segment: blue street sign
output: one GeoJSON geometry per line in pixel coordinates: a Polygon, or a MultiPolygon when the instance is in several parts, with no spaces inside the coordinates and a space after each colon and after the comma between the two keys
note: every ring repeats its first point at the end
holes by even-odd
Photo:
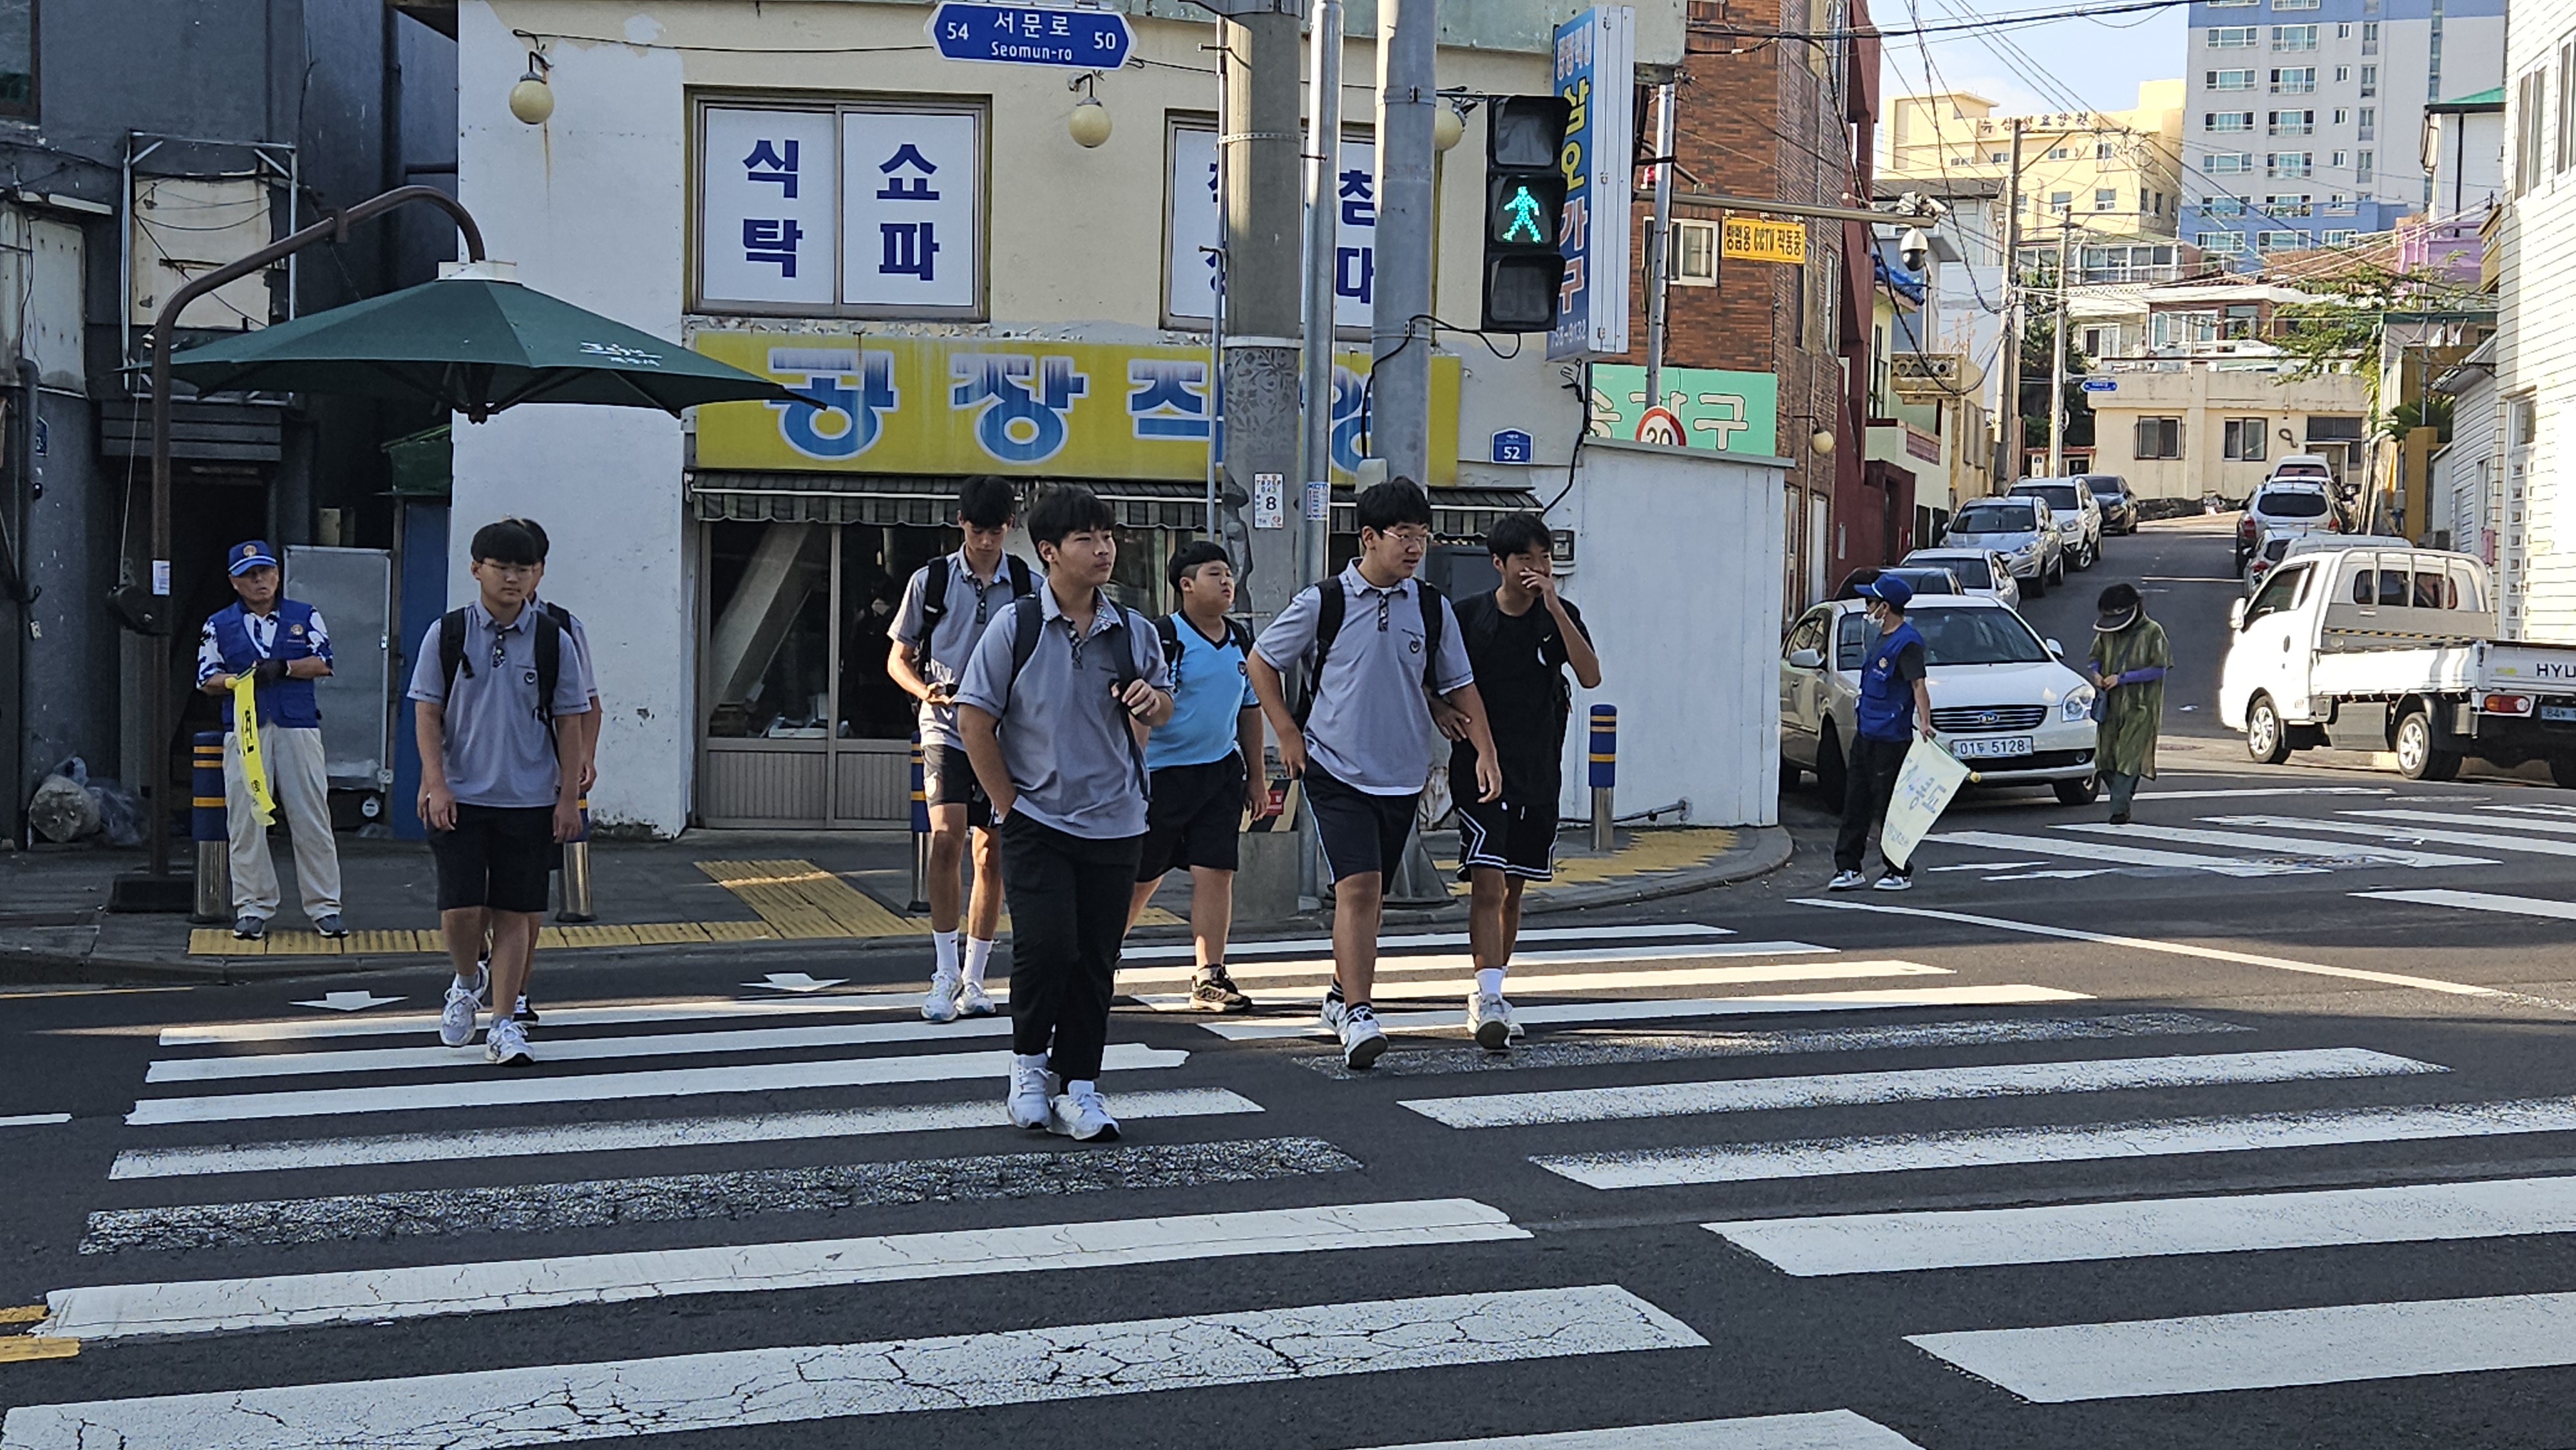
{"type": "Polygon", "coordinates": [[[934,8],[927,29],[942,57],[952,60],[1041,65],[1104,70],[1122,66],[1132,50],[1132,34],[1124,14],[1102,10],[1049,8],[950,0],[934,8]]]}
{"type": "Polygon", "coordinates": [[[1506,429],[1493,433],[1491,441],[1490,461],[1497,463],[1530,463],[1534,457],[1533,436],[1526,430],[1506,429]]]}
{"type": "Polygon", "coordinates": [[[2115,380],[2104,378],[2087,378],[2082,381],[2082,390],[2089,393],[2115,391],[2118,385],[2115,380]]]}

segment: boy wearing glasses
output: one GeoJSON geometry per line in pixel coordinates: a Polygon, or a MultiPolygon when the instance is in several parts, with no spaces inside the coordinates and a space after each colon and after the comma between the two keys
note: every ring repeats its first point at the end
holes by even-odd
{"type": "Polygon", "coordinates": [[[487,1062],[523,1067],[533,1060],[515,1011],[556,845],[580,833],[579,789],[589,763],[590,683],[584,658],[566,644],[560,624],[529,604],[539,573],[540,546],[522,524],[504,521],[483,526],[469,544],[478,599],[435,624],[421,641],[411,687],[423,781],[418,804],[437,866],[441,925],[455,970],[439,1028],[442,1043],[457,1048],[470,1042],[487,989],[494,1013],[486,1038],[487,1062]],[[488,913],[492,950],[488,975],[476,963],[488,913]]]}
{"type": "Polygon", "coordinates": [[[1458,621],[1445,598],[1414,577],[1429,543],[1432,518],[1428,497],[1410,479],[1394,479],[1363,491],[1356,500],[1361,554],[1336,577],[1301,591],[1260,636],[1247,668],[1288,772],[1301,778],[1335,888],[1334,981],[1321,1006],[1322,1021],[1340,1038],[1348,1067],[1371,1067],[1387,1045],[1371,1004],[1385,875],[1400,863],[1438,740],[1428,698],[1437,694],[1456,710],[1473,755],[1477,799],[1490,802],[1502,796],[1502,777],[1458,621]],[[1287,703],[1282,671],[1301,658],[1309,660],[1306,709],[1293,713],[1287,703]]]}

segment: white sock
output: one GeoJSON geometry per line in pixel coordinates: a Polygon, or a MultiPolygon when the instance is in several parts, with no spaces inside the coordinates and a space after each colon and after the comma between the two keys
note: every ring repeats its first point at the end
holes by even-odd
{"type": "Polygon", "coordinates": [[[1067,1094],[1074,1094],[1087,1090],[1096,1092],[1096,1083],[1092,1080],[1075,1080],[1066,1082],[1065,1087],[1067,1094]]]}
{"type": "MultiPolygon", "coordinates": [[[[460,975],[455,977],[454,982],[455,986],[470,991],[480,991],[483,984],[480,980],[469,980],[460,975]]],[[[478,978],[483,974],[478,973],[478,978]]]]}
{"type": "Polygon", "coordinates": [[[955,930],[942,932],[935,930],[933,934],[936,971],[944,973],[953,973],[959,971],[959,933],[955,930]]]}
{"type": "Polygon", "coordinates": [[[1043,1069],[1048,1061],[1048,1054],[1042,1053],[1027,1055],[1013,1054],[1014,1066],[1043,1069]]]}
{"type": "Polygon", "coordinates": [[[966,954],[964,966],[964,978],[967,983],[980,987],[984,985],[991,954],[995,943],[989,939],[977,939],[969,937],[966,943],[966,954]]]}
{"type": "Polygon", "coordinates": [[[1481,968],[1476,971],[1477,992],[1481,995],[1500,995],[1505,973],[1504,968],[1481,968]]]}

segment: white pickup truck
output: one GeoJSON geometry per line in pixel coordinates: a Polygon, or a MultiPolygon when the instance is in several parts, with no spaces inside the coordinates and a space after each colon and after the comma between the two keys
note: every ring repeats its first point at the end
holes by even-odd
{"type": "Polygon", "coordinates": [[[2576,787],[2576,646],[2496,639],[2492,581],[2480,560],[2459,553],[2360,545],[2291,554],[2234,610],[2232,639],[2222,672],[2220,714],[2228,727],[2243,731],[2253,759],[2278,764],[2294,750],[2321,746],[2395,753],[2400,773],[2412,779],[2450,779],[2469,755],[2507,766],[2543,758],[2561,786],[2576,787]]]}

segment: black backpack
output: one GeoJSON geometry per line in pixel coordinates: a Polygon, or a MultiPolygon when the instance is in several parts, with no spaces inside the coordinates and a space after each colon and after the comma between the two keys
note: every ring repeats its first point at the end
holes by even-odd
{"type": "MultiPolygon", "coordinates": [[[[539,606],[533,638],[538,684],[537,718],[550,724],[553,718],[551,702],[560,676],[562,639],[571,619],[570,612],[548,601],[539,606]]],[[[444,683],[451,698],[459,671],[470,677],[476,674],[472,663],[464,657],[469,612],[463,607],[441,616],[438,649],[444,683]]]]}
{"type": "MultiPolygon", "coordinates": [[[[1325,663],[1344,621],[1348,596],[1338,575],[1312,587],[1320,591],[1315,641],[1306,658],[1306,688],[1294,718],[1302,729],[1311,710],[1322,680],[1325,663]]],[[[1417,601],[1422,613],[1425,651],[1423,677],[1425,690],[1437,694],[1434,682],[1445,626],[1444,595],[1429,582],[1417,579],[1417,601]]]]}
{"type": "MultiPolygon", "coordinates": [[[[928,662],[927,644],[946,613],[951,574],[952,556],[943,554],[925,565],[921,624],[917,634],[904,640],[910,648],[917,663],[928,662]]],[[[1035,594],[1035,584],[1028,563],[1017,556],[1005,554],[1004,559],[1014,600],[1024,599],[1035,594]]]]}

